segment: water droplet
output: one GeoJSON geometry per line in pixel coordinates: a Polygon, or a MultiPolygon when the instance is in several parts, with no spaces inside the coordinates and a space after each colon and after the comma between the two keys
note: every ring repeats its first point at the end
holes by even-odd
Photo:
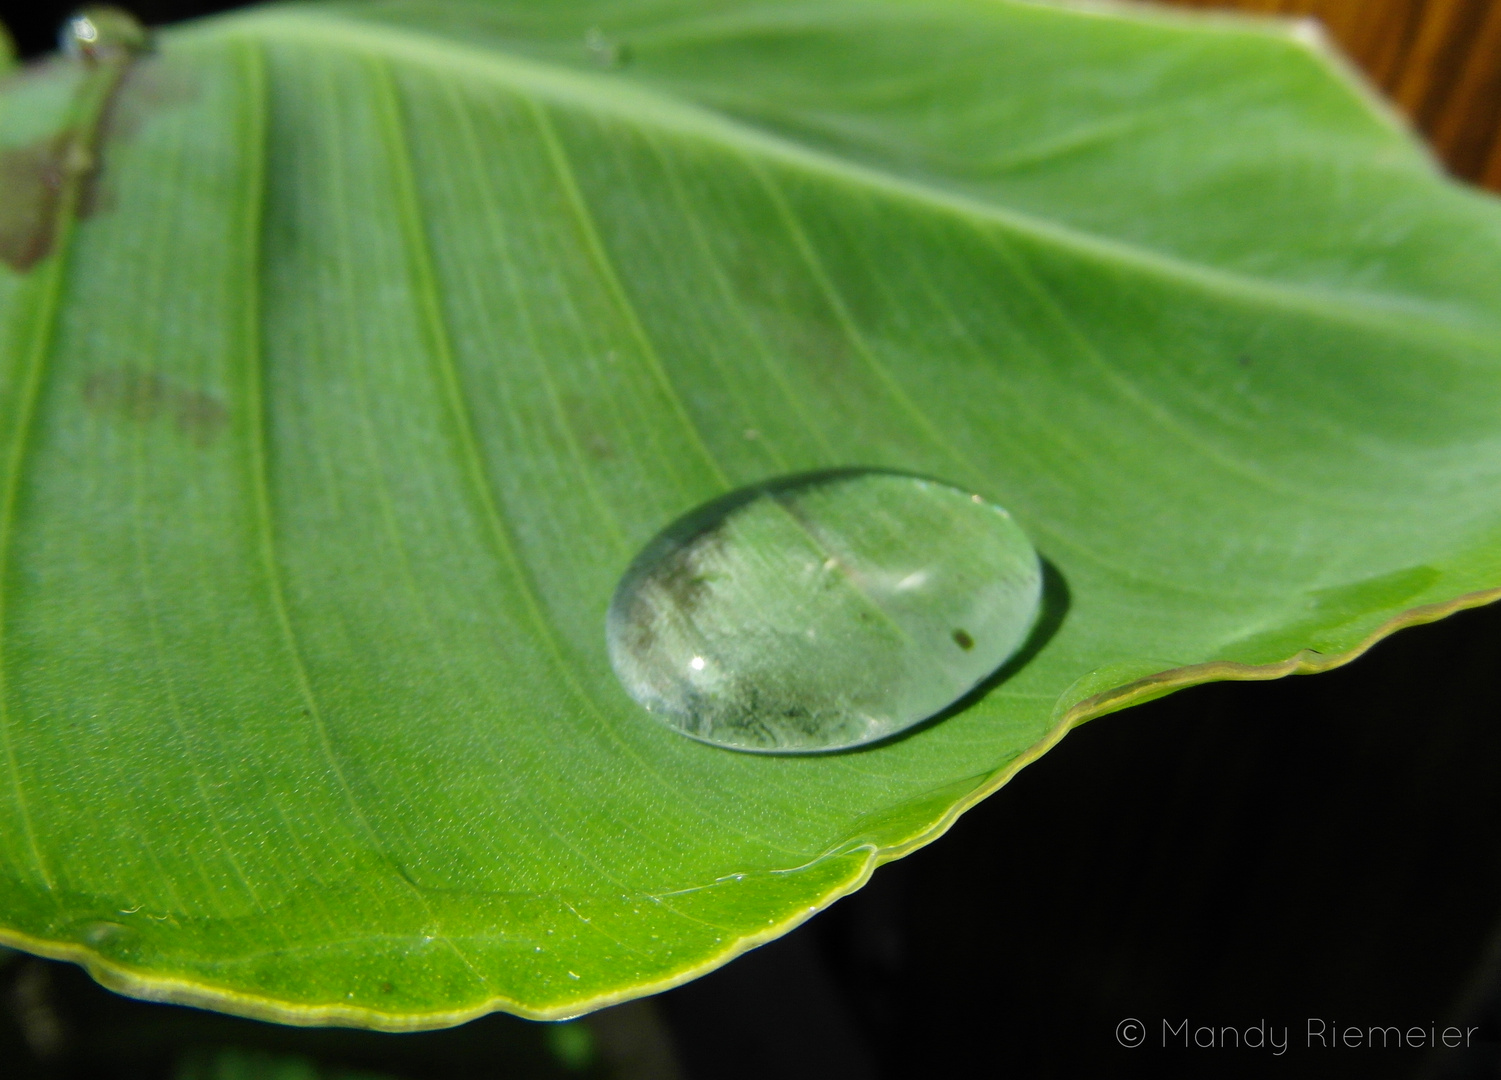
{"type": "Polygon", "coordinates": [[[56,931],[62,939],[85,945],[103,955],[115,958],[129,957],[139,946],[140,939],[137,930],[118,921],[103,919],[85,919],[70,922],[56,931]]]}
{"type": "Polygon", "coordinates": [[[685,735],[721,746],[751,751],[810,752],[857,746],[899,732],[941,711],[998,669],[1026,640],[1040,608],[1042,577],[1039,556],[1005,510],[941,482],[875,471],[843,471],[789,478],[741,490],[690,513],[665,529],[634,560],[617,589],[608,614],[607,637],[613,667],[628,692],[651,712],[685,735]]]}
{"type": "Polygon", "coordinates": [[[143,25],[129,12],[110,6],[90,6],[75,13],[64,24],[59,34],[61,50],[68,55],[94,61],[110,60],[128,56],[144,51],[149,46],[149,34],[143,25]]]}
{"type": "Polygon", "coordinates": [[[627,63],[629,59],[629,49],[627,45],[613,40],[606,36],[599,26],[589,27],[586,32],[584,41],[586,50],[591,60],[599,66],[606,68],[617,68],[627,63]]]}
{"type": "Polygon", "coordinates": [[[90,923],[83,929],[82,938],[87,944],[98,947],[118,942],[123,939],[130,937],[133,933],[129,928],[119,923],[106,920],[101,920],[90,923]]]}

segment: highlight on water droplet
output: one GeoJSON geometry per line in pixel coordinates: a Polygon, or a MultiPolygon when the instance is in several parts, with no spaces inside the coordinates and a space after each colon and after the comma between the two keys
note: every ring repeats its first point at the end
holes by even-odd
{"type": "Polygon", "coordinates": [[[633,561],[616,589],[607,618],[607,643],[614,670],[628,693],[655,716],[689,737],[724,747],[759,752],[816,752],[853,747],[893,735],[943,711],[1000,668],[1024,644],[1037,620],[1042,598],[1042,563],[1021,528],[1004,509],[942,482],[869,469],[795,476],[746,488],[701,507],[666,527],[633,561]]]}
{"type": "Polygon", "coordinates": [[[129,12],[110,6],[90,6],[75,13],[64,24],[59,34],[61,50],[68,55],[92,61],[100,61],[124,57],[144,51],[149,45],[149,34],[145,27],[129,12]]]}

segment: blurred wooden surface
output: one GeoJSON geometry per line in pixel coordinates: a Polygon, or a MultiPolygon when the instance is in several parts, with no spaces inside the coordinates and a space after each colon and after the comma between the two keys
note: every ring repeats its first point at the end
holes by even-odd
{"type": "Polygon", "coordinates": [[[1501,191],[1501,0],[1168,0],[1183,6],[1229,9],[1319,18],[1335,41],[1416,124],[1455,174],[1501,191]]]}

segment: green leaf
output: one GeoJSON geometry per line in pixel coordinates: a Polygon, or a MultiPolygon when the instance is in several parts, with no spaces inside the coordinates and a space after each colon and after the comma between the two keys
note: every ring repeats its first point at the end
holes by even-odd
{"type": "Polygon", "coordinates": [[[499,1010],[557,1018],[676,984],[785,931],[946,827],[1082,720],[1193,682],[1318,670],[1347,661],[1386,633],[1501,594],[1501,209],[1457,184],[1298,27],[995,0],[407,2],[271,7],[174,29],[136,62],[59,62],[0,88],[0,703],[0,905],[7,944],[82,962],[116,989],[284,1021],[417,1029],[499,1010]],[[1053,568],[1048,618],[1024,659],[953,715],[872,749],[800,758],[736,754],[681,738],[633,705],[609,669],[603,619],[618,576],[658,528],[730,488],[782,474],[845,465],[938,476],[1010,508],[1053,568]]]}

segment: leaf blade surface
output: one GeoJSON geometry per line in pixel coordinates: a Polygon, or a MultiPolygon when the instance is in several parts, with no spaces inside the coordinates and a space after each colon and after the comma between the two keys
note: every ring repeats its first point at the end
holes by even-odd
{"type": "MultiPolygon", "coordinates": [[[[293,1022],[433,1027],[495,1008],[554,1018],[673,984],[787,929],[946,825],[1081,719],[1205,677],[1268,677],[1344,661],[1396,626],[1491,598],[1499,586],[1501,211],[1437,175],[1423,152],[1303,41],[1279,28],[1004,3],[385,4],[270,8],[169,31],[101,113],[102,168],[85,179],[93,204],[36,266],[0,270],[5,445],[12,448],[3,589],[9,797],[0,801],[0,900],[10,941],[79,960],[122,989],[293,1022]],[[1028,661],[952,717],[867,752],[801,759],[729,754],[679,738],[637,711],[608,670],[602,621],[616,578],[665,522],[734,486],[789,472],[852,465],[927,473],[981,492],[1013,511],[1057,572],[1053,625],[1028,661]],[[625,66],[599,70],[586,43],[593,28],[628,49],[625,66]]],[[[0,149],[28,146],[47,101],[60,118],[77,95],[60,68],[11,80],[0,95],[0,149]]]]}

